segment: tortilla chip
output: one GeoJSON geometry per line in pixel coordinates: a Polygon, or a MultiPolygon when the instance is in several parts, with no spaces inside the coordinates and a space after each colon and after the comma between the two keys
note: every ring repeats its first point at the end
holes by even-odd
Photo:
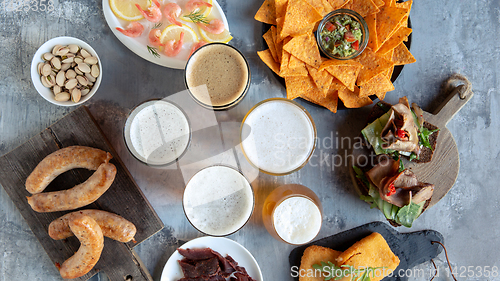
{"type": "Polygon", "coordinates": [[[329,0],[329,1],[331,5],[334,10],[339,9],[343,7],[349,3],[351,1],[349,0],[329,0]]]}
{"type": "Polygon", "coordinates": [[[354,91],[350,91],[350,90],[346,88],[341,90],[338,90],[338,95],[339,99],[341,99],[345,107],[350,108],[359,108],[373,103],[371,99],[367,97],[359,97],[359,88],[357,87],[356,86],[354,91]]]}
{"type": "Polygon", "coordinates": [[[363,18],[370,14],[377,13],[379,12],[379,8],[374,4],[372,0],[351,0],[351,2],[345,6],[345,8],[353,10],[360,14],[363,18]]]}
{"type": "Polygon", "coordinates": [[[334,10],[334,9],[330,3],[329,4],[328,0],[322,0],[323,5],[324,9],[324,15],[328,14],[329,13],[334,10]]]}
{"type": "Polygon", "coordinates": [[[273,25],[276,24],[276,20],[275,1],[273,0],[265,0],[264,2],[257,12],[254,16],[255,20],[273,25]]]}
{"type": "Polygon", "coordinates": [[[380,46],[384,44],[386,40],[388,40],[391,35],[399,26],[399,24],[405,15],[407,11],[406,9],[402,8],[384,6],[380,8],[380,12],[377,15],[376,27],[377,29],[377,39],[380,46]]]}
{"type": "Polygon", "coordinates": [[[375,94],[379,100],[384,100],[386,93],[387,92],[382,92],[384,93],[377,93],[375,94]]]}
{"type": "Polygon", "coordinates": [[[391,50],[384,54],[377,53],[379,54],[377,55],[381,55],[379,56],[387,60],[392,61],[393,49],[391,49],[391,50]]]}
{"type": "Polygon", "coordinates": [[[367,97],[371,95],[375,95],[377,93],[383,93],[394,90],[394,87],[390,80],[385,74],[386,73],[381,73],[372,79],[371,79],[369,83],[367,83],[360,88],[359,96],[362,97],[367,97]]]}
{"type": "MultiPolygon", "coordinates": [[[[391,80],[394,69],[394,66],[393,66],[386,70],[385,74],[388,79],[391,80]]],[[[392,50],[383,55],[382,56],[384,59],[392,61],[392,57],[394,52],[394,50],[392,50]]]]}
{"type": "Polygon", "coordinates": [[[382,0],[385,2],[385,6],[392,7],[396,6],[395,5],[396,0],[382,0]]]}
{"type": "Polygon", "coordinates": [[[284,19],[286,18],[282,17],[281,17],[276,19],[277,25],[276,24],[277,31],[275,32],[277,32],[275,44],[282,41],[285,37],[281,37],[281,32],[283,27],[284,19]]]}
{"type": "Polygon", "coordinates": [[[400,25],[404,26],[408,26],[407,23],[408,23],[408,19],[411,9],[413,0],[409,0],[404,2],[399,3],[395,3],[395,7],[407,9],[406,15],[405,15],[400,23],[400,25]]]}
{"type": "Polygon", "coordinates": [[[323,18],[320,13],[318,13],[316,9],[304,0],[290,0],[287,6],[283,28],[281,32],[281,37],[292,36],[297,36],[303,34],[308,30],[314,28],[314,24],[319,21],[323,18]]]}
{"type": "Polygon", "coordinates": [[[308,101],[319,105],[324,107],[328,109],[332,112],[335,113],[337,112],[338,100],[337,90],[335,89],[329,89],[329,90],[326,96],[322,95],[321,91],[319,89],[315,91],[307,91],[300,97],[308,101]]]}
{"type": "Polygon", "coordinates": [[[285,72],[281,74],[286,77],[289,76],[300,76],[304,77],[308,75],[308,71],[307,71],[305,63],[294,56],[290,55],[288,66],[288,67],[285,72]]]}
{"type": "Polygon", "coordinates": [[[411,9],[413,0],[409,0],[407,1],[398,3],[397,1],[395,4],[395,6],[399,8],[402,8],[411,9]]]}
{"type": "Polygon", "coordinates": [[[367,24],[369,32],[369,40],[367,46],[373,50],[377,50],[378,49],[378,45],[376,29],[376,20],[377,14],[376,13],[368,15],[364,18],[367,24]]]}
{"type": "Polygon", "coordinates": [[[376,52],[380,54],[384,54],[388,52],[393,49],[401,43],[402,43],[404,39],[408,37],[411,33],[413,29],[406,27],[402,26],[381,46],[380,47],[376,52]]]}
{"type": "Polygon", "coordinates": [[[378,276],[371,276],[371,280],[378,281],[384,278],[384,274],[388,275],[396,269],[400,262],[399,258],[394,254],[382,235],[375,232],[370,235],[357,242],[337,257],[336,261],[338,266],[347,265],[357,268],[365,268],[369,267],[378,268],[384,268],[383,273],[378,276]]]}
{"type": "Polygon", "coordinates": [[[313,80],[313,81],[320,91],[322,91],[322,92],[325,97],[328,93],[331,84],[334,77],[325,70],[319,71],[313,67],[308,65],[307,66],[307,67],[309,74],[313,80]]]}
{"type": "Polygon", "coordinates": [[[318,68],[321,64],[321,58],[317,44],[315,38],[312,33],[308,33],[303,35],[292,38],[288,43],[284,44],[283,49],[287,51],[299,59],[312,66],[318,68]]]}
{"type": "Polygon", "coordinates": [[[327,71],[345,85],[349,90],[354,91],[355,83],[361,70],[362,66],[359,62],[352,60],[343,61],[339,60],[329,60],[322,63],[320,67],[320,71],[324,69],[327,71]]]}
{"type": "Polygon", "coordinates": [[[275,30],[275,27],[273,25],[263,36],[264,39],[267,45],[268,46],[274,60],[277,62],[278,60],[276,52],[276,46],[275,46],[272,33],[273,33],[273,27],[275,30]]]}
{"type": "Polygon", "coordinates": [[[274,0],[275,2],[276,19],[277,19],[281,17],[285,18],[284,17],[286,12],[287,4],[288,0],[274,0]]]}
{"type": "Polygon", "coordinates": [[[318,89],[312,80],[309,76],[305,77],[289,76],[291,77],[285,77],[285,81],[287,92],[287,99],[294,99],[303,95],[308,92],[319,91],[318,89]]]}
{"type": "Polygon", "coordinates": [[[385,4],[384,0],[373,0],[374,4],[379,8],[382,6],[386,5],[385,4]]]}
{"type": "Polygon", "coordinates": [[[274,72],[279,75],[280,73],[280,66],[274,59],[269,49],[265,49],[267,50],[257,52],[258,55],[265,64],[274,72]]]}
{"type": "Polygon", "coordinates": [[[322,1],[323,0],[306,0],[311,6],[315,8],[315,9],[320,15],[324,16],[324,7],[322,1]]]}
{"type": "Polygon", "coordinates": [[[383,58],[379,55],[373,52],[370,48],[366,48],[362,54],[353,60],[360,62],[364,66],[359,73],[357,81],[358,86],[361,86],[380,73],[385,71],[394,65],[392,62],[383,58]]]}
{"type": "Polygon", "coordinates": [[[394,50],[394,53],[392,57],[392,60],[395,65],[401,65],[408,64],[416,62],[416,60],[413,55],[409,51],[404,43],[400,43],[394,50]]]}
{"type": "Polygon", "coordinates": [[[285,77],[286,72],[288,71],[288,67],[290,56],[290,55],[287,51],[283,50],[282,53],[282,58],[280,66],[280,72],[279,76],[284,77],[285,77]]]}

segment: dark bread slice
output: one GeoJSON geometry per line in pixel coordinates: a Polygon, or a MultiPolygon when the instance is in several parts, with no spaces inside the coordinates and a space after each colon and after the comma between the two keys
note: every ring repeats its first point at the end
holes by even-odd
{"type": "MultiPolygon", "coordinates": [[[[431,161],[433,156],[433,154],[436,148],[438,135],[439,135],[439,131],[436,131],[429,136],[429,142],[432,148],[424,147],[421,148],[421,151],[418,159],[411,160],[414,162],[417,163],[427,163],[431,161]]],[[[438,127],[432,124],[425,121],[423,125],[425,129],[426,128],[431,131],[434,130],[438,129],[438,127]]]]}

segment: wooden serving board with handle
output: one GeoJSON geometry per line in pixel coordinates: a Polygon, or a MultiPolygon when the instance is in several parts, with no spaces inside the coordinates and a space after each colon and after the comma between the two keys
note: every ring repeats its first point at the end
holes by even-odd
{"type": "MultiPolygon", "coordinates": [[[[442,104],[437,109],[434,113],[424,112],[423,116],[426,121],[438,127],[440,131],[437,140],[437,144],[431,161],[427,163],[417,163],[408,161],[404,159],[405,168],[411,169],[420,181],[434,184],[435,187],[433,195],[428,207],[433,206],[445,196],[453,186],[457,178],[460,165],[459,155],[456,143],[451,133],[446,126],[455,115],[473,96],[473,92],[469,90],[463,84],[456,87],[442,104]]],[[[350,167],[355,163],[360,163],[362,157],[371,154],[369,150],[355,145],[352,154],[354,156],[351,160],[350,167]]],[[[357,183],[355,172],[350,168],[351,178],[358,193],[361,194],[360,190],[357,183]]]]}
{"type": "MultiPolygon", "coordinates": [[[[163,228],[163,224],[102,132],[86,107],[81,106],[25,143],[0,158],[0,184],[6,191],[26,221],[54,264],[61,264],[78,250],[80,243],[74,236],[66,239],[57,241],[50,238],[47,231],[50,223],[55,219],[71,211],[47,213],[38,213],[32,210],[25,197],[31,195],[25,188],[26,179],[40,161],[49,154],[63,147],[78,145],[98,148],[111,153],[114,157],[110,162],[116,166],[117,170],[116,178],[111,186],[96,202],[80,209],[100,209],[120,215],[135,224],[137,231],[135,238],[136,242],[122,243],[108,238],[104,239],[104,248],[99,261],[91,271],[82,277],[74,279],[81,281],[87,280],[99,271],[103,271],[111,281],[135,280],[153,280],[151,276],[135,252],[133,248],[163,228]]],[[[44,192],[68,189],[86,180],[94,172],[83,169],[73,169],[59,176],[48,186],[44,192]]]]}

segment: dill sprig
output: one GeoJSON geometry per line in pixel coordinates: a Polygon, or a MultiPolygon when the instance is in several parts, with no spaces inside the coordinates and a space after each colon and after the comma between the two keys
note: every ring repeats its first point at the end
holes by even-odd
{"type": "Polygon", "coordinates": [[[158,23],[156,23],[153,27],[153,29],[157,29],[161,27],[162,25],[162,23],[160,22],[158,23]]]}
{"type": "Polygon", "coordinates": [[[159,58],[160,58],[160,54],[158,52],[157,48],[152,47],[148,45],[147,46],[148,52],[152,54],[154,57],[159,58]]]}
{"type": "Polygon", "coordinates": [[[200,23],[209,24],[209,22],[205,16],[204,18],[202,11],[194,11],[189,14],[184,16],[183,17],[188,19],[195,23],[200,23]]]}

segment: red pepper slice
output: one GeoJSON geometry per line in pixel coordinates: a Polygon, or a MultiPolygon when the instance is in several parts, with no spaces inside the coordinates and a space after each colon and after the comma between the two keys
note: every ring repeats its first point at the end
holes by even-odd
{"type": "Polygon", "coordinates": [[[359,41],[357,40],[351,45],[354,50],[358,51],[359,49],[359,41]]]}
{"type": "Polygon", "coordinates": [[[400,129],[398,129],[396,133],[399,138],[402,139],[406,138],[406,132],[404,130],[400,129]]]}
{"type": "Polygon", "coordinates": [[[332,31],[336,29],[336,26],[330,22],[328,22],[325,24],[325,28],[329,31],[331,32],[332,31]]]}
{"type": "Polygon", "coordinates": [[[395,188],[394,183],[391,183],[389,186],[389,190],[387,194],[386,195],[386,196],[390,196],[396,193],[396,192],[395,188]]]}
{"type": "Polygon", "coordinates": [[[352,42],[356,41],[356,39],[352,33],[353,32],[347,31],[344,35],[344,39],[348,42],[352,42]]]}

